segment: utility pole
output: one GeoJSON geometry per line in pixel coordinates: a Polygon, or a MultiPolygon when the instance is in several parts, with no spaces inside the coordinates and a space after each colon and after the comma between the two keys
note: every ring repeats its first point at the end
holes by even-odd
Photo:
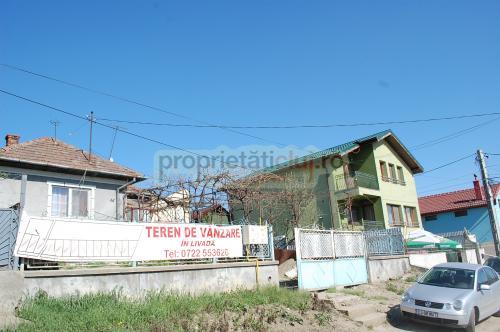
{"type": "Polygon", "coordinates": [[[484,159],[484,153],[480,148],[477,152],[477,160],[479,161],[480,165],[484,191],[486,196],[487,205],[491,227],[495,249],[496,256],[500,256],[500,243],[495,212],[493,204],[492,192],[489,183],[488,174],[484,159]]]}
{"type": "Polygon", "coordinates": [[[92,144],[92,132],[93,128],[94,114],[92,110],[91,113],[89,117],[88,116],[90,123],[90,130],[89,147],[89,163],[91,162],[92,144]]]}

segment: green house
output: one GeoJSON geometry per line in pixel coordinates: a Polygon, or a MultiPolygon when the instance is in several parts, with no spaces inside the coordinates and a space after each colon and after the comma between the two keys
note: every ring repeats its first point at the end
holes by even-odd
{"type": "MultiPolygon", "coordinates": [[[[307,182],[311,189],[313,198],[306,208],[312,211],[301,215],[300,226],[315,226],[326,229],[342,229],[346,230],[403,227],[408,229],[421,228],[421,223],[414,175],[423,172],[423,168],[396,136],[389,129],[378,133],[342,144],[261,170],[257,174],[270,173],[285,176],[292,175],[307,182]]],[[[260,217],[256,215],[251,218],[256,219],[260,217]]]]}

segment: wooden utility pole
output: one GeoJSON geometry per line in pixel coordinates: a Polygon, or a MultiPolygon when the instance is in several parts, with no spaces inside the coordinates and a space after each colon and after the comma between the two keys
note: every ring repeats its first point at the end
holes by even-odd
{"type": "Polygon", "coordinates": [[[495,249],[496,256],[500,256],[500,243],[497,225],[497,223],[493,200],[491,188],[489,184],[488,174],[484,159],[484,153],[480,148],[477,152],[477,160],[479,161],[482,178],[483,186],[486,198],[491,228],[495,249]]]}

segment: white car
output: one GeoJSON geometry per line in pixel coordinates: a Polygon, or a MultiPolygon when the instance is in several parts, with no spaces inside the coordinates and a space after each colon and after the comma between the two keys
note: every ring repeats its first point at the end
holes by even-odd
{"type": "Polygon", "coordinates": [[[460,263],[447,263],[437,265],[429,270],[413,285],[404,293],[400,306],[402,315],[413,320],[436,325],[465,328],[469,332],[475,331],[475,325],[480,321],[492,315],[500,315],[500,282],[498,274],[490,267],[481,265],[460,263]]]}

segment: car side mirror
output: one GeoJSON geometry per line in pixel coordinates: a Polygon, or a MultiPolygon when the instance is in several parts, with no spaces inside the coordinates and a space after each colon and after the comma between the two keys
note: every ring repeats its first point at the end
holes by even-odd
{"type": "Polygon", "coordinates": [[[488,290],[492,289],[490,287],[490,285],[485,284],[481,284],[480,286],[480,290],[488,290]]]}

